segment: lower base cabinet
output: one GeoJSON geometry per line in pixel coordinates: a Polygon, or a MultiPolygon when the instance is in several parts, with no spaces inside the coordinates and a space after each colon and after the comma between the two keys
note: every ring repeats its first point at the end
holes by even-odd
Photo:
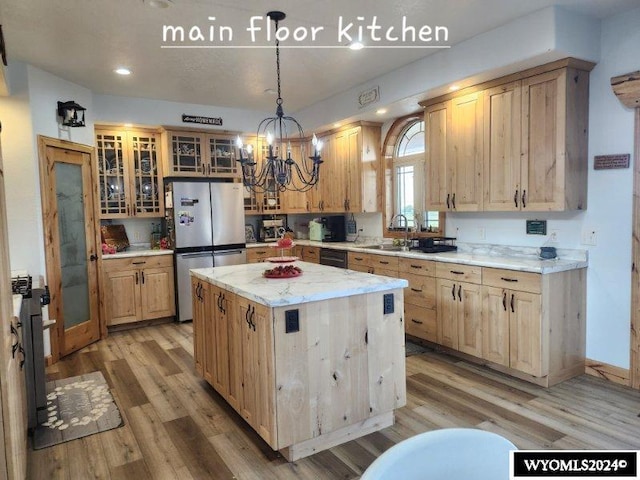
{"type": "Polygon", "coordinates": [[[103,283],[105,290],[103,298],[106,315],[106,325],[111,326],[175,316],[175,294],[173,264],[173,257],[169,255],[150,256],[120,258],[103,260],[103,283]]]}
{"type": "Polygon", "coordinates": [[[383,293],[374,293],[281,307],[268,307],[192,277],[192,291],[194,300],[194,356],[197,370],[274,450],[279,450],[290,461],[309,455],[393,423],[393,410],[406,404],[406,394],[403,351],[402,290],[393,290],[396,313],[382,315],[383,293]],[[288,332],[287,320],[292,310],[297,310],[298,330],[288,332]],[[200,299],[207,294],[209,300],[200,299]]]}

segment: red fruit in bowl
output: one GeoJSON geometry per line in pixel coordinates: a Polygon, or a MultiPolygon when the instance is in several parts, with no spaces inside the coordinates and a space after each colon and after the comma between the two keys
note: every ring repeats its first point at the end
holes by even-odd
{"type": "Polygon", "coordinates": [[[291,246],[293,242],[292,241],[290,238],[285,237],[283,238],[278,239],[277,244],[280,247],[286,248],[291,246]]]}

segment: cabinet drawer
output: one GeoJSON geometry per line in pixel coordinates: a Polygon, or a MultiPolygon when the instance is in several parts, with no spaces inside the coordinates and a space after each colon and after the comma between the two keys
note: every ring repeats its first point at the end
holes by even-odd
{"type": "Polygon", "coordinates": [[[436,310],[417,306],[405,303],[404,309],[405,313],[405,332],[410,335],[433,342],[437,342],[437,319],[436,310]]]}
{"type": "Polygon", "coordinates": [[[439,278],[447,279],[455,281],[461,281],[479,284],[482,280],[482,267],[450,263],[438,262],[436,265],[436,276],[439,278]]]}
{"type": "Polygon", "coordinates": [[[374,267],[373,268],[373,274],[378,275],[391,277],[396,278],[398,277],[398,273],[397,270],[383,268],[376,266],[374,267]]]}
{"type": "Polygon", "coordinates": [[[262,262],[266,258],[275,256],[275,249],[268,247],[256,247],[254,248],[247,249],[247,263],[251,263],[262,262]]]}
{"type": "Polygon", "coordinates": [[[435,277],[426,277],[422,275],[400,273],[400,277],[405,279],[409,282],[409,286],[405,290],[405,297],[404,295],[405,304],[413,304],[413,305],[426,307],[434,310],[436,306],[436,284],[435,277]]]}
{"type": "Polygon", "coordinates": [[[436,271],[436,262],[428,260],[415,259],[409,258],[399,258],[399,262],[398,265],[400,273],[416,274],[417,275],[434,276],[436,271]]]}
{"type": "Polygon", "coordinates": [[[521,291],[532,293],[541,293],[541,274],[529,272],[523,272],[511,270],[488,268],[484,267],[482,276],[484,285],[521,291]]]}
{"type": "Polygon", "coordinates": [[[319,247],[303,246],[302,251],[302,260],[308,262],[315,263],[319,263],[319,247]]]}
{"type": "Polygon", "coordinates": [[[109,259],[103,260],[103,270],[107,272],[130,270],[135,269],[158,268],[173,267],[173,255],[158,255],[109,259]]]}
{"type": "Polygon", "coordinates": [[[398,257],[385,255],[372,254],[370,257],[370,263],[374,268],[378,268],[389,269],[397,271],[398,269],[398,257]]]}
{"type": "Polygon", "coordinates": [[[368,268],[371,264],[371,255],[362,253],[348,252],[348,268],[356,270],[359,269],[355,267],[366,267],[368,268]]]}

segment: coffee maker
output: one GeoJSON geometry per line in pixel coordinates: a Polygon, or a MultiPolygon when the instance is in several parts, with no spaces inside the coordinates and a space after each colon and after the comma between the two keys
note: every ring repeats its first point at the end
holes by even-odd
{"type": "Polygon", "coordinates": [[[341,215],[337,216],[332,216],[322,217],[321,221],[325,229],[323,241],[328,242],[342,242],[346,241],[346,224],[345,217],[341,215]]]}
{"type": "Polygon", "coordinates": [[[285,228],[285,220],[282,218],[278,218],[276,219],[264,219],[260,221],[260,241],[265,242],[273,242],[277,241],[280,237],[285,228]]]}

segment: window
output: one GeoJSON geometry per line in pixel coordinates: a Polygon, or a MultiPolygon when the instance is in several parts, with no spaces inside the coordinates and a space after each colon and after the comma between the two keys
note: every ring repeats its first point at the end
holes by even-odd
{"type": "MultiPolygon", "coordinates": [[[[401,134],[398,141],[393,159],[394,213],[404,215],[407,219],[410,228],[414,228],[420,231],[438,231],[439,212],[423,212],[424,198],[425,142],[424,121],[420,120],[408,125],[401,134]]],[[[405,228],[404,222],[397,218],[391,228],[405,228]]]]}

